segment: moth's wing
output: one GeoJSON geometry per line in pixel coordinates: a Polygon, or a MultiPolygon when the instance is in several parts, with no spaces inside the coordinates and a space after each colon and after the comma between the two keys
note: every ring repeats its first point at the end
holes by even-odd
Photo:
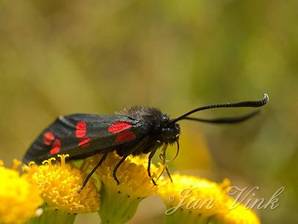
{"type": "Polygon", "coordinates": [[[75,114],[62,117],[60,117],[47,127],[35,140],[25,154],[23,161],[26,163],[33,161],[39,163],[51,157],[54,157],[58,154],[69,154],[69,159],[73,159],[84,158],[97,153],[102,153],[111,151],[124,144],[136,142],[136,143],[148,134],[149,128],[145,123],[140,120],[137,120],[126,115],[103,116],[86,114],[75,114]]]}

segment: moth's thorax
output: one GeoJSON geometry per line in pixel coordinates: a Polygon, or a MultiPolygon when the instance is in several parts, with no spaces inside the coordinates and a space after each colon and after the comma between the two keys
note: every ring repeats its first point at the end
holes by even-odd
{"type": "Polygon", "coordinates": [[[176,123],[172,123],[168,115],[163,113],[159,110],[155,108],[144,107],[136,106],[137,107],[133,107],[126,111],[127,114],[132,117],[136,119],[141,120],[147,125],[151,126],[151,133],[149,134],[156,136],[156,140],[157,140],[163,143],[168,143],[170,144],[176,142],[179,138],[180,130],[180,126],[176,123]]]}

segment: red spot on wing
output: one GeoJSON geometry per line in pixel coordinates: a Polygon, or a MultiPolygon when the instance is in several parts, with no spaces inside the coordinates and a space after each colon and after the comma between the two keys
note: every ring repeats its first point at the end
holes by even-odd
{"type": "Polygon", "coordinates": [[[55,140],[55,136],[53,132],[49,131],[47,132],[45,132],[43,136],[43,141],[45,145],[51,145],[54,140],[55,140]]]}
{"type": "Polygon", "coordinates": [[[80,121],[76,124],[76,128],[75,135],[77,139],[78,137],[79,141],[78,146],[80,147],[84,147],[88,146],[88,144],[91,140],[91,139],[87,137],[87,123],[84,121],[80,121]]]}
{"type": "Polygon", "coordinates": [[[75,135],[77,138],[82,138],[86,136],[87,132],[87,125],[85,121],[80,121],[76,124],[76,128],[75,135]]]}
{"type": "Polygon", "coordinates": [[[123,132],[118,134],[116,138],[115,142],[119,143],[124,142],[130,141],[135,139],[136,137],[136,135],[131,131],[127,130],[123,132]]]}
{"type": "Polygon", "coordinates": [[[59,147],[55,147],[51,149],[50,152],[51,155],[54,155],[60,152],[60,148],[59,147]]]}
{"type": "Polygon", "coordinates": [[[56,139],[54,142],[53,147],[50,151],[50,154],[53,155],[54,155],[60,152],[61,146],[61,140],[60,139],[56,139]]]}
{"type": "Polygon", "coordinates": [[[85,138],[81,140],[78,145],[81,147],[84,147],[88,145],[88,143],[92,140],[89,138],[85,138]]]}
{"type": "Polygon", "coordinates": [[[123,131],[128,129],[132,127],[132,126],[130,122],[122,121],[118,121],[114,123],[109,126],[108,129],[109,132],[115,134],[123,131]]]}

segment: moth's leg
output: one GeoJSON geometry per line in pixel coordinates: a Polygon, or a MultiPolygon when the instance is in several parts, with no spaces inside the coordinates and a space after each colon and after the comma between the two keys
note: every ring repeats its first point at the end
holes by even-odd
{"type": "Polygon", "coordinates": [[[166,167],[165,162],[165,158],[164,160],[165,156],[162,152],[160,155],[159,153],[159,158],[161,159],[163,168],[162,169],[161,173],[159,175],[156,180],[159,180],[160,176],[161,177],[165,170],[165,165],[166,167]]]}
{"type": "Polygon", "coordinates": [[[88,181],[91,177],[93,174],[97,169],[103,162],[106,158],[108,154],[109,153],[104,153],[102,157],[97,164],[86,177],[83,182],[82,187],[81,186],[80,191],[85,187],[88,181]]]}
{"type": "Polygon", "coordinates": [[[150,152],[148,159],[148,164],[147,169],[148,175],[151,179],[153,184],[156,185],[157,185],[153,178],[152,177],[150,167],[151,169],[151,161],[153,157],[155,154],[156,150],[152,150],[154,151],[150,152]]]}
{"type": "MultiPolygon", "coordinates": [[[[170,173],[166,163],[165,164],[166,154],[164,150],[164,154],[163,156],[165,165],[165,169],[168,176],[171,182],[173,182],[173,180],[170,173]]],[[[178,140],[176,141],[177,147],[176,153],[174,157],[171,161],[175,160],[177,157],[179,153],[179,142],[178,140]]]]}
{"type": "Polygon", "coordinates": [[[176,140],[176,147],[177,145],[176,149],[176,153],[174,157],[171,161],[174,161],[178,156],[180,150],[179,141],[180,140],[176,140]]]}
{"type": "MultiPolygon", "coordinates": [[[[169,174],[169,171],[167,167],[166,160],[166,150],[168,145],[166,144],[165,144],[162,149],[162,151],[160,155],[159,156],[162,162],[163,168],[160,174],[157,179],[157,180],[161,177],[165,170],[166,170],[167,174],[169,174]]],[[[171,180],[171,177],[170,178],[171,180]]]]}
{"type": "Polygon", "coordinates": [[[146,143],[145,138],[143,138],[137,142],[138,143],[133,145],[129,148],[130,147],[126,147],[125,153],[124,155],[120,155],[122,156],[121,160],[117,163],[113,171],[113,176],[118,185],[121,183],[119,181],[116,174],[118,169],[120,166],[125,160],[128,156],[132,154],[133,155],[138,155],[139,153],[138,151],[144,147],[146,143]]]}
{"type": "Polygon", "coordinates": [[[167,166],[166,164],[165,169],[167,174],[171,182],[173,182],[173,180],[167,166]]]}
{"type": "Polygon", "coordinates": [[[129,154],[128,155],[124,155],[121,159],[116,165],[113,171],[113,176],[114,180],[117,182],[118,186],[120,183],[118,179],[116,173],[117,175],[117,171],[120,166],[125,160],[128,156],[129,154]]]}

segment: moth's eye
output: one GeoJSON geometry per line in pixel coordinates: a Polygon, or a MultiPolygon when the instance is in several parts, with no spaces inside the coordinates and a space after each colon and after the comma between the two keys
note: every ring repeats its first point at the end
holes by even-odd
{"type": "Polygon", "coordinates": [[[169,119],[168,118],[166,115],[162,115],[161,119],[163,120],[161,121],[165,121],[169,119]]]}

